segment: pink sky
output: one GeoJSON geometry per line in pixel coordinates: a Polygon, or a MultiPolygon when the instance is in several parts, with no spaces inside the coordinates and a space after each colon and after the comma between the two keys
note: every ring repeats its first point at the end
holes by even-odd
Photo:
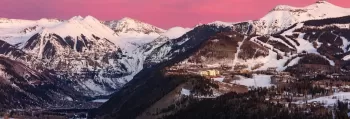
{"type": "MultiPolygon", "coordinates": [[[[206,23],[218,20],[223,21],[232,22],[249,20],[253,19],[257,19],[263,16],[276,6],[282,4],[302,7],[313,3],[317,0],[0,0],[1,5],[0,10],[0,17],[10,18],[29,19],[51,18],[68,19],[74,16],[80,15],[82,16],[91,15],[101,20],[110,20],[119,19],[125,17],[129,17],[149,23],[162,28],[169,28],[174,26],[191,27],[200,23],[206,23]]],[[[336,5],[350,8],[350,0],[327,0],[336,5]]]]}

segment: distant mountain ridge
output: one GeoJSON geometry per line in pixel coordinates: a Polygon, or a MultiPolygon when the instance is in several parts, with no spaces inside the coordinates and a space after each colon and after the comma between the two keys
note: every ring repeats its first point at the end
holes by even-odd
{"type": "MultiPolygon", "coordinates": [[[[167,37],[164,30],[146,23],[128,18],[114,21],[116,26],[107,24],[107,22],[101,21],[91,16],[82,17],[76,16],[66,20],[51,19],[29,20],[11,19],[1,18],[0,21],[0,55],[7,60],[16,60],[27,67],[29,67],[22,70],[31,69],[41,74],[50,72],[50,78],[60,80],[57,82],[49,82],[50,85],[62,85],[58,83],[67,83],[67,87],[63,89],[57,89],[59,95],[70,95],[71,100],[77,99],[81,102],[85,99],[81,97],[89,98],[96,96],[111,94],[133,78],[143,67],[143,61],[147,51],[154,49],[157,45],[149,45],[146,50],[142,45],[155,42],[158,37],[167,37]],[[71,89],[73,91],[64,93],[59,90],[71,89]],[[81,96],[75,94],[81,93],[81,96]]],[[[172,30],[166,33],[173,35],[170,37],[178,37],[175,35],[182,35],[184,31],[172,30]]],[[[29,88],[20,86],[14,88],[18,91],[36,90],[37,86],[29,88]]],[[[36,95],[31,98],[39,98],[46,95],[36,95]]],[[[4,68],[4,74],[10,73],[4,68]]],[[[15,76],[9,80],[17,80],[15,76]]],[[[62,97],[63,101],[70,101],[62,97]]],[[[49,84],[43,83],[44,87],[49,84]]],[[[30,106],[39,106],[36,104],[30,106]]],[[[46,99],[47,103],[51,103],[46,99]]],[[[22,104],[27,105],[27,102],[22,104]]]]}
{"type": "Polygon", "coordinates": [[[120,20],[106,21],[104,23],[105,25],[110,27],[111,29],[115,31],[116,34],[132,32],[143,33],[148,34],[155,33],[160,34],[165,32],[166,31],[162,29],[140,21],[132,19],[128,17],[126,17],[120,20]]]}

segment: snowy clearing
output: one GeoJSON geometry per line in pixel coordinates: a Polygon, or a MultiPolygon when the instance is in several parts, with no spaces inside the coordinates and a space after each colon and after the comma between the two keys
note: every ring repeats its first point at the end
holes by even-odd
{"type": "MultiPolygon", "coordinates": [[[[338,99],[340,101],[349,101],[350,99],[350,92],[338,92],[340,93],[336,93],[332,95],[328,96],[321,97],[309,100],[308,99],[309,104],[311,102],[316,102],[323,103],[325,107],[326,106],[332,106],[337,103],[338,99]]],[[[305,103],[301,101],[297,101],[299,102],[295,102],[298,103],[305,103]]]]}
{"type": "Polygon", "coordinates": [[[214,81],[223,82],[223,81],[225,77],[215,77],[217,78],[212,78],[214,81]]]}
{"type": "Polygon", "coordinates": [[[271,75],[258,75],[254,74],[253,77],[254,78],[247,78],[242,76],[238,76],[240,77],[240,80],[234,81],[235,83],[249,87],[270,87],[274,85],[272,84],[271,83],[271,75]]]}

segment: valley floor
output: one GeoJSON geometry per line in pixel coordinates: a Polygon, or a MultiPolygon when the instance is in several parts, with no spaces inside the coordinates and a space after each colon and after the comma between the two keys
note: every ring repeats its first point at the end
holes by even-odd
{"type": "Polygon", "coordinates": [[[71,118],[76,119],[74,118],[79,118],[83,119],[88,117],[88,112],[92,111],[101,105],[107,100],[105,99],[98,99],[88,102],[66,102],[69,103],[71,107],[63,108],[52,108],[32,109],[13,109],[9,110],[3,109],[5,111],[1,111],[0,114],[1,115],[5,117],[8,117],[18,119],[41,119],[45,118],[52,119],[64,119],[71,118]]]}

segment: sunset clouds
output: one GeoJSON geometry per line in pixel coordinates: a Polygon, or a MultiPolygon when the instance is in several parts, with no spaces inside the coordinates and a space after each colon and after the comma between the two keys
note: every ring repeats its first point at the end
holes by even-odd
{"type": "MultiPolygon", "coordinates": [[[[2,4],[0,8],[0,17],[30,19],[38,19],[43,17],[50,18],[68,19],[73,16],[79,15],[83,16],[90,15],[102,20],[108,20],[119,19],[123,17],[129,17],[150,23],[163,28],[168,28],[174,26],[181,26],[190,27],[200,23],[208,23],[216,20],[227,21],[242,21],[252,19],[257,19],[261,17],[271,10],[275,5],[284,4],[301,7],[315,2],[317,0],[0,0],[2,4]]],[[[350,0],[328,0],[332,3],[344,7],[350,7],[350,0]]]]}

